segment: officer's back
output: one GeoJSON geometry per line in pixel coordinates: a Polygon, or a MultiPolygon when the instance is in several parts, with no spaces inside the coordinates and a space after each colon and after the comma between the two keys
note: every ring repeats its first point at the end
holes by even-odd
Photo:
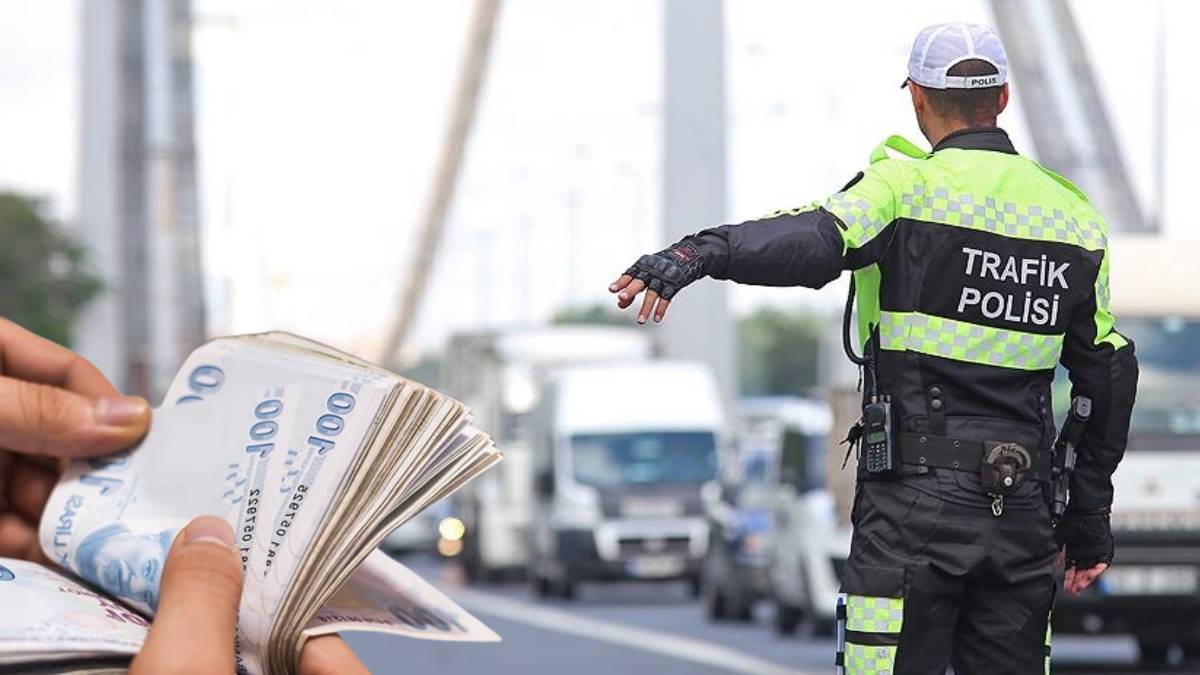
{"type": "Polygon", "coordinates": [[[869,167],[829,199],[755,220],[702,230],[653,255],[643,256],[609,287],[624,308],[646,291],[638,321],[662,320],[676,291],[704,276],[760,285],[820,287],[850,269],[857,294],[859,348],[864,349],[863,422],[852,431],[861,455],[853,514],[854,536],[843,583],[842,636],[837,662],[849,673],[941,673],[951,661],[959,674],[1040,672],[1049,660],[1049,616],[1064,570],[1056,563],[1065,544],[1066,590],[1079,593],[1105,571],[1114,551],[1109,523],[1113,473],[1124,452],[1138,374],[1132,344],[1115,330],[1109,303],[1106,225],[1072,183],[1018,154],[995,120],[1008,104],[1007,57],[995,31],[971,24],[943,24],[922,30],[913,45],[906,81],[919,125],[933,147],[929,152],[895,136],[873,151],[869,167]],[[1055,529],[1050,505],[1052,470],[1053,421],[1049,388],[1059,362],[1068,369],[1074,395],[1091,399],[1091,421],[1083,431],[1065,515],[1055,529]]]}

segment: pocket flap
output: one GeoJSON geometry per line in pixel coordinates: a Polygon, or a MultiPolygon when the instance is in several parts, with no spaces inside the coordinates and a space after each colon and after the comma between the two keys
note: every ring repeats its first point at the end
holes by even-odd
{"type": "Polygon", "coordinates": [[[904,597],[905,580],[905,568],[900,566],[885,566],[849,564],[845,572],[841,590],[844,594],[873,597],[900,598],[904,597]]]}
{"type": "Polygon", "coordinates": [[[848,568],[842,589],[846,593],[845,620],[845,631],[857,634],[855,642],[860,642],[863,634],[873,634],[886,637],[894,643],[895,636],[900,633],[903,625],[905,576],[904,567],[893,567],[861,565],[848,568]]]}

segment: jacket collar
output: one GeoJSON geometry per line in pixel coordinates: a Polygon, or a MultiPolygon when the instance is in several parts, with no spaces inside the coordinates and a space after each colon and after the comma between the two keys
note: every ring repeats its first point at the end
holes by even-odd
{"type": "Polygon", "coordinates": [[[958,130],[947,135],[934,146],[933,153],[948,148],[995,151],[1009,154],[1018,154],[1007,134],[1004,130],[998,127],[976,127],[958,130]]]}

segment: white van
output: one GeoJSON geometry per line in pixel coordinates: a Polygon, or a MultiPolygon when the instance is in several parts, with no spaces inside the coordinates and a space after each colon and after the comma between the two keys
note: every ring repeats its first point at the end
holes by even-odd
{"type": "Polygon", "coordinates": [[[535,511],[533,580],[540,595],[572,598],[578,582],[626,579],[688,579],[697,590],[699,566],[708,542],[708,527],[701,511],[700,488],[716,474],[718,452],[727,444],[726,420],[715,378],[707,367],[698,363],[653,361],[563,368],[552,375],[539,405],[535,453],[537,506],[535,511]]]}
{"type": "Polygon", "coordinates": [[[469,580],[487,580],[525,574],[531,562],[532,523],[535,504],[532,453],[534,413],[541,397],[545,377],[557,368],[580,364],[648,360],[652,352],[649,334],[632,327],[571,325],[515,329],[453,336],[448,348],[443,376],[446,391],[471,407],[477,427],[489,431],[506,459],[454,495],[452,512],[467,524],[460,557],[469,580]]]}

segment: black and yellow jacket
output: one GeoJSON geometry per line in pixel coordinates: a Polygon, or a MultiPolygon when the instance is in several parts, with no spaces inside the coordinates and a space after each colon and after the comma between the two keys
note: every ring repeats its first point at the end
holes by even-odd
{"type": "Polygon", "coordinates": [[[1093,399],[1092,420],[1085,433],[1072,486],[1072,510],[1107,511],[1112,501],[1111,475],[1124,454],[1137,377],[1134,345],[1116,330],[1109,306],[1107,225],[1080,190],[1066,180],[1017,153],[1003,130],[983,127],[951,134],[928,153],[895,136],[874,152],[870,166],[841,191],[814,206],[771,214],[766,218],[704,230],[687,239],[700,254],[705,275],[758,285],[821,287],[848,269],[856,276],[860,341],[876,349],[878,390],[891,396],[899,431],[982,441],[1009,441],[1045,451],[1055,433],[1049,394],[1057,363],[1068,370],[1074,392],[1093,399]]]}

